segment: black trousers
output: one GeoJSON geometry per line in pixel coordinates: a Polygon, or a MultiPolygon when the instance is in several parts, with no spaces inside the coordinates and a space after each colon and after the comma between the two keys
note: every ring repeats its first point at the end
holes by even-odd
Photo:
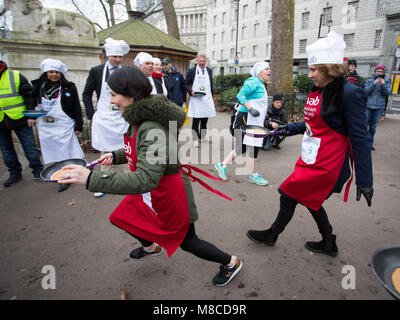
{"type": "MultiPolygon", "coordinates": [[[[208,261],[219,263],[223,265],[228,265],[232,257],[219,249],[212,244],[198,238],[196,234],[195,229],[194,223],[190,223],[187,233],[183,241],[180,246],[182,250],[193,254],[198,257],[208,261]]],[[[135,238],[145,247],[149,247],[153,242],[148,241],[129,233],[129,234],[135,238]]]]}
{"type": "Polygon", "coordinates": [[[193,118],[192,121],[192,129],[194,132],[194,139],[201,139],[205,136],[207,128],[208,118],[193,118]]]}
{"type": "MultiPolygon", "coordinates": [[[[280,209],[277,217],[271,227],[272,234],[278,235],[283,232],[286,227],[293,217],[296,206],[298,202],[295,200],[281,195],[280,200],[280,209]]],[[[311,214],[317,224],[319,231],[323,237],[327,237],[333,234],[332,233],[333,229],[329,221],[328,217],[324,208],[322,207],[317,211],[311,209],[311,208],[306,207],[311,214]]]]}

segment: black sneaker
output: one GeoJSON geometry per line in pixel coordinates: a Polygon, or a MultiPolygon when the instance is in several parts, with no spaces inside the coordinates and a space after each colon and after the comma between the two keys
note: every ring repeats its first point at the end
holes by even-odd
{"type": "Polygon", "coordinates": [[[21,180],[22,180],[22,176],[21,174],[19,175],[11,175],[3,184],[4,187],[9,187],[15,184],[21,180]]]}
{"type": "Polygon", "coordinates": [[[139,260],[144,258],[147,256],[158,256],[162,254],[163,250],[163,249],[161,246],[157,245],[155,249],[153,251],[149,252],[145,251],[143,247],[140,247],[133,250],[130,254],[130,258],[139,260]]]}
{"type": "Polygon", "coordinates": [[[228,284],[236,275],[241,269],[242,267],[242,263],[236,256],[236,262],[234,266],[230,268],[226,265],[221,265],[220,267],[220,271],[213,279],[213,284],[216,286],[224,286],[228,284]]]}
{"type": "Polygon", "coordinates": [[[266,229],[268,230],[255,231],[257,230],[248,230],[247,233],[248,238],[253,241],[257,243],[263,243],[269,246],[273,246],[279,237],[275,235],[269,230],[271,229],[266,229]]]}

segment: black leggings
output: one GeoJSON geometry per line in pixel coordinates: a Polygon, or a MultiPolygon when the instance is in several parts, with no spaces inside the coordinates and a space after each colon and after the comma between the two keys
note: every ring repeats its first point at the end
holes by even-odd
{"type": "Polygon", "coordinates": [[[192,129],[195,133],[194,139],[200,139],[204,138],[207,128],[208,118],[193,118],[192,121],[192,129]]]}
{"type": "MultiPolygon", "coordinates": [[[[275,221],[271,226],[271,230],[273,234],[278,235],[283,232],[288,223],[290,222],[294,214],[295,209],[298,202],[295,200],[281,195],[280,200],[280,209],[277,217],[275,221]]],[[[331,235],[333,230],[325,210],[322,205],[318,212],[307,207],[312,216],[317,224],[319,231],[323,237],[327,237],[331,235]]]]}
{"type": "MultiPolygon", "coordinates": [[[[194,223],[190,223],[187,233],[183,241],[180,246],[182,250],[193,254],[198,257],[208,261],[219,263],[223,265],[228,265],[231,260],[231,256],[222,251],[216,247],[212,244],[198,238],[196,234],[195,229],[194,223]]],[[[144,247],[148,247],[154,243],[149,241],[148,241],[129,233],[132,236],[138,240],[144,247]]]]}

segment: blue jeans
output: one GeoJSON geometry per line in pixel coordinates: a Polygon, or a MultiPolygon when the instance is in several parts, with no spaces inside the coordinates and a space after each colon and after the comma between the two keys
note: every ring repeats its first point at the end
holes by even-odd
{"type": "Polygon", "coordinates": [[[374,136],[376,132],[376,128],[381,117],[384,111],[384,109],[371,109],[367,108],[366,110],[367,118],[367,125],[369,129],[369,132],[371,140],[371,147],[374,143],[374,136]]]}
{"type": "MultiPolygon", "coordinates": [[[[33,134],[32,128],[28,127],[21,127],[19,128],[13,129],[20,141],[26,157],[29,162],[29,166],[32,170],[33,176],[38,176],[42,170],[43,166],[40,159],[40,153],[36,147],[33,134]]],[[[5,165],[8,167],[11,176],[17,176],[21,175],[22,167],[18,159],[17,154],[14,147],[12,139],[11,130],[2,128],[0,131],[0,147],[5,165]]]]}

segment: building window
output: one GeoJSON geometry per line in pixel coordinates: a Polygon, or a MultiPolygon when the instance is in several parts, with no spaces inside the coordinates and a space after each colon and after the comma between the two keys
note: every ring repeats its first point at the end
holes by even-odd
{"type": "Polygon", "coordinates": [[[255,15],[256,15],[260,12],[261,4],[261,0],[256,0],[255,5],[255,15]]]}
{"type": "Polygon", "coordinates": [[[353,33],[349,34],[344,34],[344,40],[346,44],[346,49],[353,49],[354,43],[354,38],[355,34],[353,33]]]}
{"type": "Polygon", "coordinates": [[[212,51],[212,60],[215,60],[215,51],[212,51]]]}
{"type": "Polygon", "coordinates": [[[225,24],[226,14],[226,12],[223,12],[222,15],[222,24],[225,24]]]}
{"type": "Polygon", "coordinates": [[[359,5],[359,1],[353,1],[348,3],[347,21],[347,23],[356,22],[358,17],[359,5]]]}
{"type": "Polygon", "coordinates": [[[303,12],[302,15],[302,21],[301,28],[302,30],[307,29],[308,29],[309,25],[309,22],[310,12],[303,12]]]}
{"type": "Polygon", "coordinates": [[[221,43],[224,43],[225,37],[225,31],[222,31],[221,34],[221,43]]]}
{"type": "Polygon", "coordinates": [[[306,53],[307,39],[302,39],[300,40],[299,41],[299,53],[306,53]]]}
{"type": "Polygon", "coordinates": [[[272,20],[269,20],[268,23],[268,31],[267,31],[269,35],[272,33],[272,20]]]}
{"type": "Polygon", "coordinates": [[[231,41],[234,41],[235,40],[236,30],[237,29],[232,29],[231,32],[231,41]]]}
{"type": "Polygon", "coordinates": [[[215,27],[217,22],[217,18],[216,14],[213,18],[213,26],[215,27]]]}
{"type": "Polygon", "coordinates": [[[235,48],[231,48],[230,51],[230,58],[233,59],[234,59],[235,55],[235,48]]]}
{"type": "Polygon", "coordinates": [[[246,26],[243,26],[242,29],[242,40],[246,39],[245,38],[246,26]]]}
{"type": "Polygon", "coordinates": [[[253,53],[252,51],[253,57],[255,57],[257,56],[258,46],[258,45],[253,45],[253,53]]]}
{"type": "Polygon", "coordinates": [[[248,5],[246,4],[247,5],[243,5],[243,7],[242,18],[246,18],[247,8],[248,10],[248,5]]]}
{"type": "Polygon", "coordinates": [[[329,8],[323,8],[323,16],[322,25],[327,25],[327,21],[329,21],[332,17],[332,7],[327,7],[329,8]]]}
{"type": "Polygon", "coordinates": [[[220,60],[223,60],[224,58],[224,52],[223,48],[220,52],[220,60]]]}
{"type": "Polygon", "coordinates": [[[377,17],[384,16],[387,14],[388,14],[390,5],[390,0],[378,0],[377,3],[377,17]]]}
{"type": "Polygon", "coordinates": [[[254,37],[257,37],[260,24],[259,23],[255,23],[254,26],[254,37]]]}
{"type": "Polygon", "coordinates": [[[243,59],[245,56],[245,49],[246,48],[242,47],[240,49],[240,57],[243,59]]]}
{"type": "Polygon", "coordinates": [[[269,45],[267,42],[266,47],[266,55],[268,58],[269,54],[269,45]]]}
{"type": "Polygon", "coordinates": [[[216,35],[215,32],[212,36],[212,42],[214,46],[216,43],[216,35]]]}
{"type": "Polygon", "coordinates": [[[382,30],[376,30],[375,37],[374,48],[379,48],[381,47],[382,37],[382,30]]]}

